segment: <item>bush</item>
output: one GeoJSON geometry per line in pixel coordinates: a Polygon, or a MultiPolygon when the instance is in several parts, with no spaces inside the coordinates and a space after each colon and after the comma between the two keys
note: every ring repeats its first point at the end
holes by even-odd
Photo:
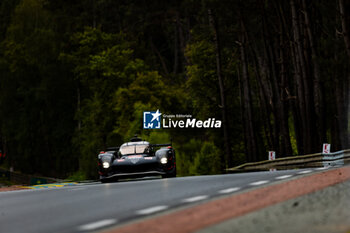
{"type": "Polygon", "coordinates": [[[193,164],[190,168],[190,173],[193,175],[206,175],[217,174],[221,173],[220,151],[214,144],[213,142],[204,142],[201,148],[200,152],[197,152],[193,164]]]}

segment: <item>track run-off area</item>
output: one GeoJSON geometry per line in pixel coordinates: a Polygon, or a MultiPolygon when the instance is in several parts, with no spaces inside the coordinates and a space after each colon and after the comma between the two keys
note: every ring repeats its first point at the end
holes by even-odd
{"type": "Polygon", "coordinates": [[[162,232],[296,232],[302,231],[311,232],[350,232],[350,165],[341,167],[327,167],[274,171],[270,171],[204,176],[183,177],[168,179],[150,178],[103,184],[99,183],[80,184],[76,183],[56,184],[50,187],[34,188],[12,191],[0,192],[0,232],[8,233],[17,232],[39,233],[54,232],[162,232]]]}

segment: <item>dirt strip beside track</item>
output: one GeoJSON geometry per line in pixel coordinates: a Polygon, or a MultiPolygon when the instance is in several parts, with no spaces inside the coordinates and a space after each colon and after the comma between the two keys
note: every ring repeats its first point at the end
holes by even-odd
{"type": "Polygon", "coordinates": [[[212,201],[182,210],[166,214],[156,217],[122,226],[118,228],[108,230],[104,233],[133,233],[137,232],[148,233],[164,233],[193,232],[224,221],[233,218],[261,209],[265,207],[317,191],[326,187],[340,183],[350,179],[350,166],[340,168],[323,172],[278,184],[264,187],[243,193],[212,201]]]}
{"type": "Polygon", "coordinates": [[[10,186],[8,187],[0,187],[0,192],[12,191],[26,189],[25,187],[21,186],[10,186]]]}

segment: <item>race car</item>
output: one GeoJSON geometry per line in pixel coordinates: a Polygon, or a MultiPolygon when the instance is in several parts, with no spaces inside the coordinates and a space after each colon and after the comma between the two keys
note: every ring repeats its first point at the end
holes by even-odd
{"type": "Polygon", "coordinates": [[[166,144],[152,144],[137,137],[133,137],[130,141],[123,144],[119,147],[110,147],[105,151],[101,151],[98,156],[98,164],[100,180],[103,183],[110,181],[116,181],[121,178],[136,178],[140,177],[160,175],[164,178],[176,177],[176,168],[175,151],[172,147],[172,143],[166,144]]]}

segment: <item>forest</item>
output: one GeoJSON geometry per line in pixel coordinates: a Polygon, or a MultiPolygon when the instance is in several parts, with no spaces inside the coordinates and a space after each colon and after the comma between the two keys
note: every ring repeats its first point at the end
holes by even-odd
{"type": "Polygon", "coordinates": [[[343,0],[330,1],[324,0],[222,0],[135,1],[107,0],[0,0],[0,148],[7,157],[0,159],[1,166],[25,173],[64,178],[92,179],[97,177],[97,153],[109,146],[116,146],[128,140],[135,134],[153,143],[164,143],[172,141],[177,154],[177,172],[180,176],[223,173],[226,168],[247,162],[266,160],[268,151],[276,151],[277,158],[321,152],[322,143],[331,143],[332,152],[349,148],[350,69],[350,2],[343,0]],[[190,114],[200,120],[213,118],[222,120],[222,127],[217,129],[142,129],[142,111],[157,111],[169,114],[190,114]]]}

